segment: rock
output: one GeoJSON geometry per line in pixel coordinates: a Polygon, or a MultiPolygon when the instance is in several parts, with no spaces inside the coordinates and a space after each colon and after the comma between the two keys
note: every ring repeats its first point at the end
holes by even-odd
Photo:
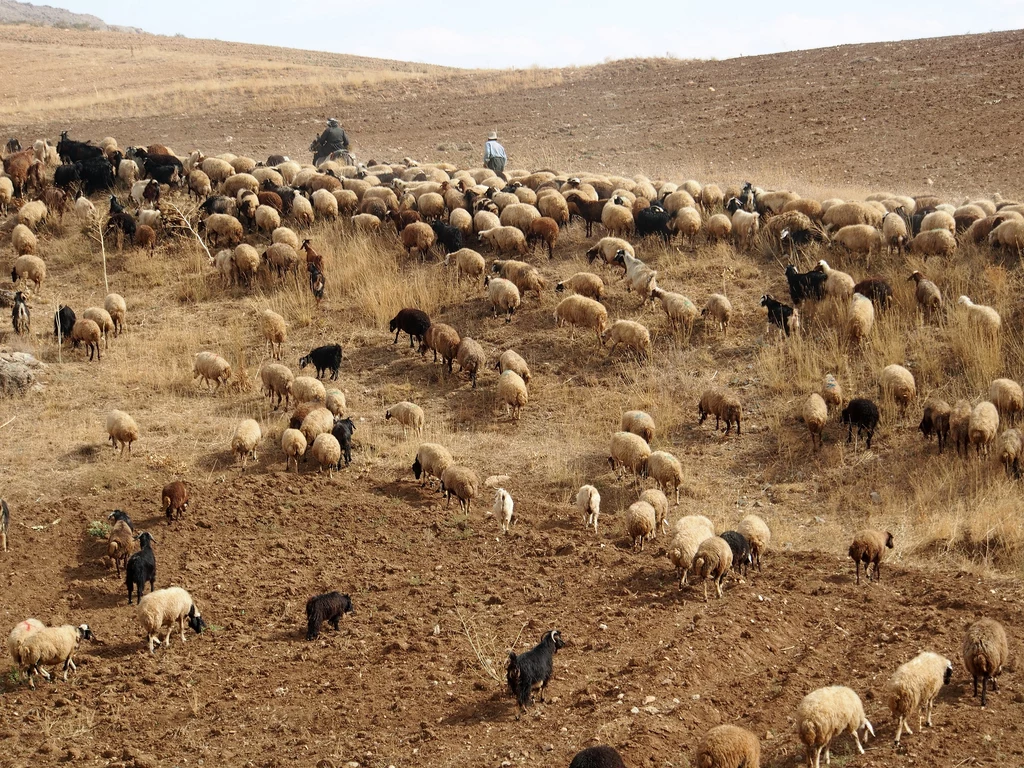
{"type": "Polygon", "coordinates": [[[148,753],[138,753],[133,761],[136,768],[160,768],[160,763],[156,756],[148,753]]]}

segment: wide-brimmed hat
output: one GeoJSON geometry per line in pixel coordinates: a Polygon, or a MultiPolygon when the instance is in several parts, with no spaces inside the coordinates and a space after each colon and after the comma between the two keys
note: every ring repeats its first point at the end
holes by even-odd
{"type": "Polygon", "coordinates": [[[497,140],[498,137],[496,131],[490,131],[487,136],[487,140],[497,140]]]}

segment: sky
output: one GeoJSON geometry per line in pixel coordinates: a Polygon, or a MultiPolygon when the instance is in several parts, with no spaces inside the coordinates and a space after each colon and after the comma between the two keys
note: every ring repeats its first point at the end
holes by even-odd
{"type": "Polygon", "coordinates": [[[550,67],[595,64],[611,59],[663,56],[682,58],[720,59],[863,42],[878,42],[1024,28],[1024,0],[973,0],[969,3],[948,0],[888,2],[873,0],[768,3],[746,0],[719,2],[676,0],[645,0],[635,5],[627,0],[578,2],[526,0],[421,2],[366,0],[356,3],[331,0],[281,0],[139,2],[135,0],[50,0],[50,4],[98,16],[107,23],[138,27],[151,33],[281,46],[471,68],[550,67]]]}

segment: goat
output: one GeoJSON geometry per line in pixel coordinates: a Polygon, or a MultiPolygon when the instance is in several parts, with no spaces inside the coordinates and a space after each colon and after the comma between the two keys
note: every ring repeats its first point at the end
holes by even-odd
{"type": "MultiPolygon", "coordinates": [[[[350,416],[344,419],[335,419],[331,434],[337,439],[342,450],[345,466],[348,466],[351,462],[351,439],[355,426],[350,416]]],[[[339,459],[336,469],[341,470],[341,460],[339,459]]]]}
{"type": "Polygon", "coordinates": [[[828,277],[824,273],[812,271],[805,273],[798,273],[794,265],[788,265],[785,272],[789,288],[790,295],[794,305],[799,305],[806,300],[820,301],[824,299],[825,293],[825,283],[828,277]]]}
{"type": "Polygon", "coordinates": [[[14,332],[19,335],[25,334],[30,332],[30,312],[27,304],[21,291],[16,291],[12,308],[12,324],[14,332]]]}
{"type": "Polygon", "coordinates": [[[340,344],[330,344],[315,348],[299,360],[300,369],[312,364],[316,369],[317,378],[321,378],[329,369],[332,373],[331,380],[337,380],[341,363],[343,359],[343,350],[340,344]]]}
{"type": "Polygon", "coordinates": [[[784,331],[785,335],[789,336],[793,330],[799,329],[799,314],[795,309],[776,300],[770,294],[766,294],[761,297],[760,305],[768,309],[768,320],[770,324],[775,326],[784,331]]]}
{"type": "Polygon", "coordinates": [[[514,652],[510,652],[507,668],[507,683],[509,692],[516,697],[519,709],[516,719],[526,710],[526,704],[533,701],[533,691],[537,688],[540,692],[540,698],[543,702],[543,691],[553,674],[553,655],[565,645],[559,630],[551,630],[544,635],[536,647],[517,656],[514,652]]]}
{"type": "Polygon", "coordinates": [[[314,640],[319,636],[320,628],[324,621],[329,622],[335,631],[339,630],[339,623],[344,613],[353,612],[350,596],[336,591],[332,592],[314,596],[308,600],[306,606],[307,627],[306,640],[314,640]]]}
{"type": "Polygon", "coordinates": [[[70,337],[75,322],[77,318],[73,310],[69,307],[62,304],[54,315],[54,336],[60,342],[70,337]]]}
{"type": "Polygon", "coordinates": [[[145,582],[149,583],[151,593],[155,588],[156,564],[155,555],[151,547],[153,540],[149,532],[144,532],[136,537],[140,545],[140,551],[133,554],[128,558],[125,571],[125,578],[129,605],[131,604],[133,585],[136,591],[136,602],[140,601],[144,590],[145,582]]]}

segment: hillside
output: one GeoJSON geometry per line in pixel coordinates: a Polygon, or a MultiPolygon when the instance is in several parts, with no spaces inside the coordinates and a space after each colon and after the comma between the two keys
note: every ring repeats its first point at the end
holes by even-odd
{"type": "Polygon", "coordinates": [[[0,0],[0,25],[9,25],[24,24],[37,26],[96,31],[109,31],[129,33],[141,33],[142,29],[106,24],[102,19],[90,14],[82,14],[51,6],[21,2],[14,0],[0,0]]]}

